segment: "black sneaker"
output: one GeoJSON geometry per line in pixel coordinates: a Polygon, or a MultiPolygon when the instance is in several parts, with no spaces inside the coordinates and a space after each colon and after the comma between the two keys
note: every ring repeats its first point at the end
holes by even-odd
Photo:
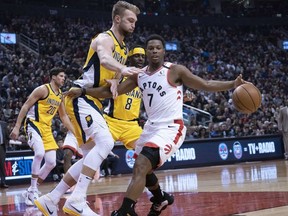
{"type": "Polygon", "coordinates": [[[151,205],[150,212],[148,214],[148,216],[156,216],[160,215],[163,210],[167,208],[167,206],[173,204],[174,200],[174,196],[163,191],[163,198],[161,203],[156,202],[154,198],[155,197],[151,197],[150,201],[152,202],[152,207],[151,205]]]}
{"type": "Polygon", "coordinates": [[[116,210],[111,213],[111,216],[138,216],[134,210],[134,208],[131,212],[124,214],[118,210],[116,210]]]}

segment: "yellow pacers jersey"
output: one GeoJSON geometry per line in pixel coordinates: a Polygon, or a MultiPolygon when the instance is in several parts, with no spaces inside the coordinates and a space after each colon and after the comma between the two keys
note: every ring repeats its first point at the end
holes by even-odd
{"type": "Polygon", "coordinates": [[[58,91],[60,92],[56,95],[52,89],[51,85],[49,84],[45,84],[45,85],[48,89],[48,94],[46,98],[38,100],[29,110],[27,114],[27,119],[33,120],[43,124],[51,126],[53,117],[54,117],[57,112],[62,100],[62,94],[61,90],[58,91]]]}
{"type": "MultiPolygon", "coordinates": [[[[98,56],[96,52],[90,47],[88,53],[83,69],[84,73],[83,74],[78,80],[74,81],[75,84],[81,87],[98,87],[106,85],[105,79],[113,79],[115,76],[115,71],[112,71],[107,69],[101,65],[100,66],[100,61],[98,56]]],[[[126,62],[128,55],[128,51],[124,42],[123,43],[119,43],[114,34],[111,30],[109,30],[103,33],[110,35],[112,38],[114,42],[114,47],[115,47],[112,53],[114,59],[118,61],[120,63],[124,65],[126,62]]]]}
{"type": "MultiPolygon", "coordinates": [[[[109,102],[107,107],[106,107],[104,112],[109,116],[114,118],[128,121],[138,119],[139,117],[140,108],[142,95],[140,89],[137,87],[130,92],[122,95],[120,95],[113,100],[114,99],[109,99],[109,102]]],[[[125,78],[121,81],[122,83],[125,79],[125,78]]]]}

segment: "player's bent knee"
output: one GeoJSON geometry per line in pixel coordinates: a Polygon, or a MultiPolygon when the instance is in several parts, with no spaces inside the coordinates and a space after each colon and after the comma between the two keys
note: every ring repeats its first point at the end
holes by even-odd
{"type": "Polygon", "coordinates": [[[47,160],[46,165],[48,169],[53,169],[56,165],[56,161],[48,161],[47,160]]]}
{"type": "Polygon", "coordinates": [[[44,151],[42,152],[35,152],[34,155],[34,159],[41,160],[44,158],[45,152],[44,151]]]}
{"type": "Polygon", "coordinates": [[[152,167],[152,169],[156,169],[157,168],[160,161],[160,159],[159,148],[153,148],[144,146],[141,152],[139,153],[145,156],[150,162],[152,167]]]}
{"type": "Polygon", "coordinates": [[[100,142],[98,147],[101,148],[101,151],[98,151],[100,156],[104,159],[107,158],[108,155],[112,150],[114,146],[114,141],[112,140],[107,140],[107,141],[104,145],[102,141],[102,145],[101,146],[100,142]]]}

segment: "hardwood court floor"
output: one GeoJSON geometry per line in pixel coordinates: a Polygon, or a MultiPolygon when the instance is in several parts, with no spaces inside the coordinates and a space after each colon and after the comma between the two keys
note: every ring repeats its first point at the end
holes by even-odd
{"type": "MultiPolygon", "coordinates": [[[[169,207],[160,215],[165,216],[271,216],[279,216],[288,215],[288,161],[282,160],[271,160],[273,161],[253,162],[221,166],[215,166],[161,171],[157,171],[161,186],[166,191],[175,195],[175,203],[169,207]]],[[[109,216],[112,211],[118,208],[122,201],[123,196],[131,177],[131,174],[114,177],[101,178],[97,183],[91,183],[87,199],[91,208],[99,213],[103,216],[109,216]]],[[[17,185],[0,191],[1,197],[0,215],[11,215],[15,216],[22,215],[41,215],[41,213],[32,207],[26,207],[21,194],[29,186],[25,185],[17,185]]],[[[137,205],[136,210],[139,216],[146,216],[151,205],[149,201],[150,195],[146,190],[139,199],[137,205]]],[[[39,188],[42,193],[48,193],[57,183],[44,183],[39,188]]],[[[58,216],[64,215],[61,209],[65,201],[65,196],[60,200],[58,216]]]]}

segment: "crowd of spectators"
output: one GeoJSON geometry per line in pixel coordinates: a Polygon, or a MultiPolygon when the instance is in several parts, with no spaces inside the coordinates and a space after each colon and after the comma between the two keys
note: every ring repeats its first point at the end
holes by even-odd
{"type": "MultiPolygon", "coordinates": [[[[182,16],[205,17],[209,16],[236,17],[272,17],[279,16],[287,17],[288,13],[286,9],[288,6],[288,2],[285,0],[275,0],[271,1],[255,0],[221,0],[217,1],[201,0],[135,0],[126,0],[129,2],[136,4],[140,9],[144,15],[152,16],[165,15],[182,16]]],[[[94,11],[106,11],[110,13],[111,9],[116,0],[88,1],[66,0],[59,1],[43,0],[3,0],[4,3],[11,4],[15,4],[19,6],[27,5],[45,7],[73,9],[78,9],[85,10],[90,9],[94,11]]]]}
{"type": "MultiPolygon", "coordinates": [[[[258,135],[278,133],[277,124],[277,114],[280,107],[287,100],[288,90],[287,75],[288,53],[278,46],[278,41],[284,38],[287,31],[287,26],[268,27],[210,26],[173,26],[165,25],[160,27],[156,24],[150,26],[138,25],[133,35],[127,41],[128,46],[135,43],[143,43],[149,34],[154,33],[162,35],[165,40],[177,42],[180,46],[180,50],[167,52],[166,60],[184,65],[196,74],[205,79],[214,79],[229,80],[234,78],[241,72],[244,79],[255,84],[262,92],[262,104],[259,110],[252,114],[242,114],[234,109],[231,98],[232,91],[217,93],[209,93],[190,89],[196,96],[195,100],[185,103],[212,114],[213,118],[209,125],[201,125],[201,121],[197,121],[197,116],[191,116],[191,122],[188,126],[187,139],[258,135]]],[[[49,81],[48,71],[54,66],[61,66],[67,68],[67,79],[63,91],[69,89],[73,80],[80,76],[91,38],[97,33],[108,28],[111,24],[101,21],[86,19],[76,19],[53,16],[41,18],[37,17],[7,16],[0,23],[0,32],[14,32],[18,34],[22,33],[39,43],[40,52],[38,55],[18,45],[0,46],[0,107],[1,119],[9,123],[9,130],[13,127],[17,116],[21,107],[33,89],[42,84],[49,81]]],[[[66,132],[60,120],[56,118],[53,122],[53,133],[56,139],[64,138],[66,132]]],[[[20,140],[25,141],[23,132],[20,140]]],[[[146,116],[142,112],[140,116],[146,116]]]]}

